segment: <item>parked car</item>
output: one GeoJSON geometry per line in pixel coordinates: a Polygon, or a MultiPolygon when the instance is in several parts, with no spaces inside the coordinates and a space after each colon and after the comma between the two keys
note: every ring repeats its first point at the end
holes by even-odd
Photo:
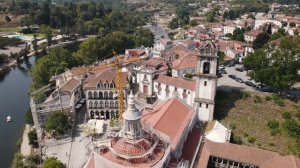
{"type": "Polygon", "coordinates": [[[228,74],[229,78],[234,79],[237,77],[234,75],[229,75],[228,74]]]}
{"type": "Polygon", "coordinates": [[[243,69],[241,68],[235,68],[236,71],[243,72],[243,69]]]}
{"type": "Polygon", "coordinates": [[[245,84],[252,87],[256,87],[256,85],[250,81],[245,81],[245,84]]]}
{"type": "Polygon", "coordinates": [[[237,77],[235,79],[237,82],[244,83],[244,82],[241,78],[237,77]]]}

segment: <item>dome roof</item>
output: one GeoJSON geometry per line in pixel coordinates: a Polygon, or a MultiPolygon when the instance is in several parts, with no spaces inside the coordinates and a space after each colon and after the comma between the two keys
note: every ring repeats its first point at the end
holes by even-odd
{"type": "Polygon", "coordinates": [[[140,119],[142,115],[140,111],[135,107],[134,98],[132,91],[131,92],[128,98],[128,106],[127,110],[123,113],[122,118],[123,116],[124,120],[136,120],[140,119]]]}

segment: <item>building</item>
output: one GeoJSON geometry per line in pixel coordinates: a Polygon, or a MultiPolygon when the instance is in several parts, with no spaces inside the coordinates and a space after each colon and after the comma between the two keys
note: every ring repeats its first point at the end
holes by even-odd
{"type": "Polygon", "coordinates": [[[253,30],[249,31],[245,33],[244,34],[244,40],[247,42],[252,42],[256,39],[259,34],[263,33],[263,31],[259,30],[253,30]]]}
{"type": "Polygon", "coordinates": [[[152,52],[153,56],[156,57],[157,57],[161,56],[161,52],[165,50],[170,49],[173,45],[173,41],[172,43],[171,39],[167,38],[162,38],[158,40],[157,40],[154,45],[152,52]]]}
{"type": "Polygon", "coordinates": [[[50,89],[46,87],[38,90],[33,93],[30,102],[30,106],[32,114],[35,127],[37,128],[38,136],[40,136],[41,131],[41,127],[43,127],[50,115],[54,113],[59,111],[63,112],[69,116],[73,116],[75,112],[75,107],[78,102],[82,97],[83,96],[82,91],[82,84],[81,79],[73,78],[71,78],[71,79],[67,81],[60,85],[57,85],[53,92],[47,97],[46,98],[45,91],[46,90],[50,89]]]}
{"type": "Polygon", "coordinates": [[[205,143],[201,153],[197,168],[216,168],[221,167],[228,168],[232,167],[253,168],[281,168],[285,167],[290,168],[300,168],[300,159],[292,155],[282,156],[278,153],[257,148],[240,145],[228,143],[220,143],[209,141],[207,140],[205,143]]]}
{"type": "Polygon", "coordinates": [[[236,26],[232,24],[227,25],[223,26],[223,31],[225,35],[228,34],[233,34],[233,33],[236,28],[236,26]]]}
{"type": "MultiPolygon", "coordinates": [[[[87,112],[90,119],[109,119],[119,117],[118,114],[118,105],[119,107],[118,98],[118,94],[116,86],[117,85],[116,80],[116,70],[109,70],[92,77],[90,77],[89,81],[83,86],[84,92],[86,98],[86,102],[87,112]]],[[[123,72],[122,77],[123,77],[122,81],[123,85],[124,101],[125,106],[126,104],[126,99],[127,95],[126,95],[129,87],[128,76],[128,72],[123,72]]]]}
{"type": "Polygon", "coordinates": [[[170,145],[170,137],[164,133],[142,124],[142,113],[135,107],[133,94],[131,93],[128,98],[128,107],[126,111],[122,114],[123,119],[124,119],[123,123],[122,128],[118,135],[113,137],[109,139],[104,143],[98,143],[93,154],[90,158],[84,168],[100,168],[105,167],[105,168],[140,167],[150,167],[159,168],[166,167],[170,160],[170,154],[171,150],[170,145]]]}
{"type": "Polygon", "coordinates": [[[196,81],[196,86],[195,101],[194,106],[196,110],[197,108],[198,117],[200,121],[204,121],[213,120],[214,108],[214,100],[216,92],[217,84],[217,78],[218,56],[218,47],[216,47],[214,43],[210,42],[207,43],[200,48],[200,55],[198,56],[196,73],[193,79],[196,81]]]}
{"type": "Polygon", "coordinates": [[[176,59],[172,64],[172,77],[176,77],[183,78],[185,74],[190,74],[194,75],[196,70],[197,62],[197,55],[194,53],[190,53],[191,54],[187,54],[185,57],[176,59]]]}

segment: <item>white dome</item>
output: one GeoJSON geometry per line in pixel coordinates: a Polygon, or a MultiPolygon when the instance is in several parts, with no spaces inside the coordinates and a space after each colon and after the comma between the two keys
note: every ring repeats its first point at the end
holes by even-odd
{"type": "Polygon", "coordinates": [[[134,98],[132,91],[131,92],[128,98],[128,107],[126,111],[122,114],[122,118],[123,116],[124,120],[128,120],[132,121],[134,120],[138,120],[140,119],[142,115],[140,111],[135,107],[134,98]]]}

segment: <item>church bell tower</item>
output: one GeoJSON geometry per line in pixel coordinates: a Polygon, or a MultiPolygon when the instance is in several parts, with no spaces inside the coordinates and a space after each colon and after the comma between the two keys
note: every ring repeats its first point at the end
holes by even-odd
{"type": "Polygon", "coordinates": [[[194,107],[198,114],[198,119],[201,121],[209,121],[213,120],[214,108],[215,103],[214,99],[215,99],[217,84],[217,77],[218,55],[218,49],[213,42],[209,42],[204,45],[204,46],[200,48],[200,55],[198,56],[196,73],[194,77],[196,81],[196,93],[194,103],[194,107]]]}

